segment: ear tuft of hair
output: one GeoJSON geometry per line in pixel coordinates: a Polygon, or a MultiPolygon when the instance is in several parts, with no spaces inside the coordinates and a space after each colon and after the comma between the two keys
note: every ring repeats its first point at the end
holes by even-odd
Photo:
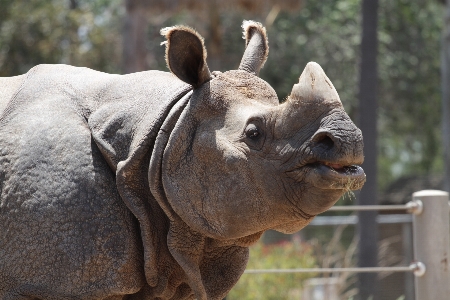
{"type": "Polygon", "coordinates": [[[251,20],[244,20],[241,26],[243,30],[243,37],[246,41],[246,46],[247,46],[252,34],[251,30],[258,30],[265,38],[266,45],[268,45],[267,35],[265,27],[259,22],[258,22],[251,20]]]}

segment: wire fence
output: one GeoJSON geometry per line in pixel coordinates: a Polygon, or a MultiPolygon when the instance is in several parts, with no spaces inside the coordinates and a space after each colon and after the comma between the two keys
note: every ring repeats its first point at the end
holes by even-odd
{"type": "MultiPolygon", "coordinates": [[[[450,248],[450,221],[449,214],[450,206],[448,193],[432,190],[413,193],[413,200],[404,205],[334,206],[328,210],[333,211],[406,211],[408,215],[379,215],[376,220],[380,223],[406,223],[413,222],[414,252],[415,261],[408,266],[379,267],[321,268],[271,269],[248,269],[243,273],[247,274],[284,273],[335,273],[339,272],[354,273],[395,272],[412,272],[415,276],[415,300],[443,300],[448,299],[450,292],[450,266],[449,262],[450,248]]],[[[317,226],[329,225],[358,224],[358,215],[347,216],[317,217],[309,224],[317,226]]]]}

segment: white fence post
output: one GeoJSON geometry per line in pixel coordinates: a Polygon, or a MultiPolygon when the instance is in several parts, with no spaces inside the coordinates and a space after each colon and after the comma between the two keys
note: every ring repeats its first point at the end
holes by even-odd
{"type": "Polygon", "coordinates": [[[449,211],[449,197],[447,192],[432,190],[426,190],[413,193],[413,201],[417,203],[422,202],[423,210],[415,210],[413,220],[414,255],[416,261],[421,262],[425,265],[426,270],[424,274],[416,274],[415,283],[415,294],[416,300],[446,300],[450,299],[450,266],[449,262],[450,248],[449,211]]]}

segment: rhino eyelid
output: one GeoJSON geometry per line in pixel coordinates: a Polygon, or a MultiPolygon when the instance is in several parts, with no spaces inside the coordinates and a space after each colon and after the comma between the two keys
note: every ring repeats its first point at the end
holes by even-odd
{"type": "Polygon", "coordinates": [[[263,117],[259,117],[260,116],[256,117],[252,117],[248,119],[245,125],[245,130],[250,124],[254,124],[256,127],[260,128],[264,128],[265,126],[265,118],[263,117]]]}

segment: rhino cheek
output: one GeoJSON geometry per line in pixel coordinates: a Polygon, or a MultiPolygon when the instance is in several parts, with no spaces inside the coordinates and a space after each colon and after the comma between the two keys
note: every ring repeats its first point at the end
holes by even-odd
{"type": "Polygon", "coordinates": [[[170,204],[175,213],[181,217],[185,223],[193,229],[210,237],[220,239],[239,238],[261,230],[259,222],[262,206],[259,202],[260,196],[258,190],[253,188],[254,182],[245,154],[239,151],[228,142],[217,138],[216,133],[212,134],[197,134],[192,143],[192,150],[177,168],[167,168],[170,172],[164,176],[164,187],[170,204]]]}
{"type": "Polygon", "coordinates": [[[197,189],[196,194],[190,192],[190,197],[183,199],[182,193],[171,197],[171,204],[174,210],[191,228],[212,238],[223,239],[233,239],[238,238],[252,234],[260,230],[258,225],[260,204],[256,201],[257,195],[251,192],[247,192],[242,186],[242,182],[237,174],[228,174],[218,180],[214,178],[217,172],[210,172],[207,179],[191,178],[196,181],[202,181],[201,185],[190,184],[186,181],[178,185],[181,190],[186,190],[188,185],[197,189]]]}

